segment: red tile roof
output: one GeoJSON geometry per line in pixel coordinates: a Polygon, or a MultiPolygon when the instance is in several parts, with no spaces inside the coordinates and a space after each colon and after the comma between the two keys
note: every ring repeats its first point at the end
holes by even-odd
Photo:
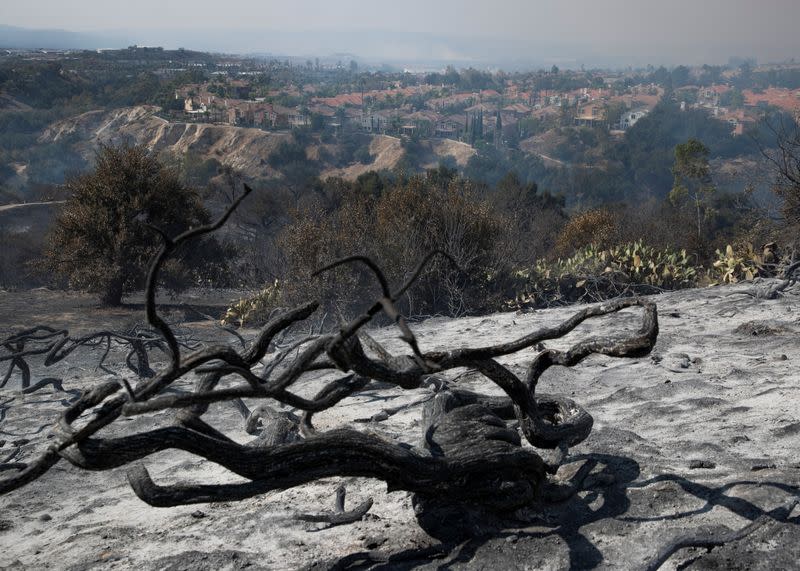
{"type": "Polygon", "coordinates": [[[746,105],[750,106],[754,106],[760,103],[764,103],[789,111],[793,111],[800,108],[800,90],[791,90],[784,88],[769,88],[760,93],[756,93],[751,90],[744,90],[743,93],[746,105]]]}

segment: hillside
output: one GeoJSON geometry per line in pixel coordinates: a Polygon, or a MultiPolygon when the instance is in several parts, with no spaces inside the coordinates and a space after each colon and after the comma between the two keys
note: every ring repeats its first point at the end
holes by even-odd
{"type": "MultiPolygon", "coordinates": [[[[240,171],[247,177],[257,178],[276,174],[265,161],[281,142],[291,141],[291,132],[272,132],[258,129],[199,123],[170,122],[157,115],[158,107],[138,106],[109,111],[96,110],[59,121],[47,127],[39,138],[39,143],[56,143],[66,140],[74,141],[82,155],[89,161],[99,145],[127,142],[144,145],[156,151],[167,151],[179,156],[190,153],[203,160],[213,158],[240,171]]],[[[370,170],[393,169],[402,158],[404,153],[400,138],[384,135],[369,136],[369,151],[372,161],[366,164],[356,162],[343,168],[321,161],[319,166],[323,177],[336,176],[353,179],[370,170]]],[[[435,167],[444,157],[453,157],[458,165],[463,167],[475,152],[469,145],[445,138],[421,142],[423,151],[422,164],[425,168],[435,167]]],[[[316,159],[326,154],[320,152],[321,144],[315,138],[306,149],[309,158],[316,159]]]]}
{"type": "Polygon", "coordinates": [[[290,139],[289,133],[272,133],[257,129],[208,124],[170,122],[156,115],[157,108],[150,106],[138,106],[110,111],[93,111],[57,122],[46,129],[40,138],[40,143],[56,142],[65,137],[74,136],[85,155],[88,159],[100,144],[118,144],[125,141],[143,145],[157,151],[169,151],[179,155],[191,152],[204,159],[213,158],[250,176],[262,176],[267,168],[265,160],[279,143],[290,139]]]}
{"type": "MultiPolygon", "coordinates": [[[[321,177],[340,177],[352,180],[369,171],[392,170],[403,157],[404,151],[401,139],[396,137],[385,135],[375,135],[371,137],[369,152],[372,160],[368,164],[356,163],[343,168],[328,168],[321,173],[321,177]]],[[[457,165],[462,168],[466,165],[469,159],[476,154],[475,149],[468,144],[448,139],[433,139],[419,143],[423,151],[422,165],[425,169],[438,167],[439,161],[448,157],[452,157],[457,165]]]]}
{"type": "MultiPolygon", "coordinates": [[[[126,483],[124,468],[102,473],[84,472],[63,463],[32,484],[0,498],[0,567],[44,568],[57,562],[61,568],[170,569],[321,569],[346,568],[345,561],[363,563],[359,568],[472,569],[640,569],[674,537],[703,535],[708,530],[740,529],[757,519],[763,525],[751,535],[713,550],[682,550],[672,557],[664,569],[774,569],[795,567],[800,555],[797,515],[784,522],[771,520],[771,511],[800,494],[800,472],[796,455],[800,442],[800,396],[797,369],[800,358],[797,286],[775,301],[752,298],[753,284],[690,290],[657,295],[661,333],[652,355],[627,360],[593,356],[572,369],[553,368],[542,378],[541,391],[571,395],[593,415],[596,423],[588,439],[573,450],[559,473],[566,477],[586,465],[591,473],[573,498],[518,514],[518,520],[457,545],[442,545],[419,528],[408,492],[388,492],[380,481],[346,478],[349,506],[372,496],[376,503],[363,521],[334,528],[299,520],[297,514],[332,509],[336,478],[242,501],[165,509],[149,507],[137,499],[126,483]]],[[[574,306],[526,313],[507,313],[453,320],[437,318],[412,325],[424,351],[506,341],[539,327],[557,324],[577,311],[574,306]]],[[[314,418],[317,428],[324,431],[357,419],[384,418],[356,426],[414,444],[419,440],[420,400],[430,396],[430,388],[409,391],[377,386],[314,418]],[[372,416],[404,405],[411,406],[388,417],[372,416]]],[[[22,294],[0,293],[0,308],[9,328],[52,320],[52,324],[81,330],[120,327],[138,317],[133,306],[117,310],[97,309],[90,298],[40,290],[22,294]]],[[[20,446],[16,461],[27,461],[46,445],[50,423],[62,409],[63,393],[20,396],[12,381],[3,391],[2,458],[20,446]]],[[[170,451],[149,456],[145,462],[159,483],[234,481],[221,468],[186,453],[170,451]]],[[[83,352],[46,374],[63,376],[66,390],[87,389],[112,376],[94,368],[99,355],[83,352]]],[[[588,321],[567,338],[545,343],[548,348],[561,348],[592,335],[604,336],[628,333],[640,323],[636,312],[626,311],[617,317],[588,321]]],[[[218,405],[209,420],[241,441],[249,439],[233,406],[218,405]]],[[[494,393],[498,390],[477,374],[469,373],[459,378],[458,387],[494,393]]],[[[395,329],[378,329],[371,333],[393,352],[405,352],[395,329]]],[[[129,419],[124,428],[131,432],[167,419],[166,415],[129,419]]],[[[533,352],[505,361],[514,370],[521,371],[533,352]]],[[[189,322],[201,338],[214,335],[212,328],[189,322]]],[[[112,373],[125,373],[124,365],[112,365],[112,373]]]]}

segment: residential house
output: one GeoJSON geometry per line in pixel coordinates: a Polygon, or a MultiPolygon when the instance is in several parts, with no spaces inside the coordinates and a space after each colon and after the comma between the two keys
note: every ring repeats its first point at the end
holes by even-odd
{"type": "Polygon", "coordinates": [[[227,109],[227,123],[231,125],[237,125],[241,124],[243,119],[243,115],[241,109],[237,107],[233,107],[229,106],[227,109]]]}
{"type": "Polygon", "coordinates": [[[701,107],[717,107],[720,102],[720,96],[731,90],[731,87],[724,85],[711,85],[713,86],[701,88],[698,92],[698,102],[701,107]]]}
{"type": "Polygon", "coordinates": [[[521,119],[530,115],[531,113],[531,108],[526,105],[520,103],[516,103],[505,106],[502,110],[505,118],[505,115],[510,115],[517,119],[521,119]]]}
{"type": "Polygon", "coordinates": [[[202,114],[207,112],[207,106],[202,100],[196,103],[194,98],[188,97],[184,101],[184,111],[188,114],[194,115],[197,114],[202,114]]]}
{"type": "Polygon", "coordinates": [[[607,117],[605,106],[599,103],[590,103],[582,106],[579,110],[574,119],[575,125],[592,127],[598,125],[605,124],[607,117]]]}
{"type": "Polygon", "coordinates": [[[288,128],[292,129],[302,127],[310,126],[310,116],[297,108],[290,108],[279,105],[273,105],[271,111],[268,116],[273,128],[288,128]]]}
{"type": "Polygon", "coordinates": [[[465,130],[466,116],[458,114],[460,115],[452,115],[444,117],[438,120],[435,127],[434,136],[437,137],[456,140],[460,140],[465,130]]]}
{"type": "Polygon", "coordinates": [[[645,108],[640,108],[638,109],[630,110],[622,114],[619,125],[620,130],[626,130],[636,124],[642,118],[649,114],[649,110],[645,108]]]}
{"type": "Polygon", "coordinates": [[[390,128],[392,113],[387,111],[378,111],[376,112],[372,112],[362,113],[358,119],[358,127],[363,131],[371,133],[384,133],[390,128]]]}
{"type": "Polygon", "coordinates": [[[727,122],[730,126],[732,135],[737,136],[742,135],[746,126],[754,124],[756,120],[748,115],[744,110],[737,110],[733,111],[727,111],[717,116],[719,120],[727,122]]]}
{"type": "Polygon", "coordinates": [[[428,136],[433,135],[440,116],[432,111],[417,111],[402,116],[401,134],[410,136],[413,135],[428,136]]]}

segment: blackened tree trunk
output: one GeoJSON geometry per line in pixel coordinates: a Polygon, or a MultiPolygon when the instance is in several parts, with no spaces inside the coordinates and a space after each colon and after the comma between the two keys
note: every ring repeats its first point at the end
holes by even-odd
{"type": "Polygon", "coordinates": [[[123,281],[122,277],[115,277],[108,282],[101,296],[101,303],[106,306],[117,307],[122,305],[123,289],[123,281]]]}

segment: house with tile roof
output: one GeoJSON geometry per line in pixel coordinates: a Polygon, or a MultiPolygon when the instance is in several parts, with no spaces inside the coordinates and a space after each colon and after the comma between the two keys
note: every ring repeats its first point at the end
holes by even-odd
{"type": "Polygon", "coordinates": [[[623,113],[620,118],[619,129],[624,131],[635,125],[640,120],[649,114],[650,110],[644,107],[630,110],[623,113]]]}
{"type": "Polygon", "coordinates": [[[466,116],[459,114],[442,117],[437,121],[434,134],[435,137],[457,140],[461,140],[466,127],[466,116]]]}
{"type": "Polygon", "coordinates": [[[574,122],[576,126],[585,126],[592,127],[605,124],[607,119],[607,115],[605,105],[599,102],[593,102],[580,106],[578,112],[575,117],[574,122]]]}

